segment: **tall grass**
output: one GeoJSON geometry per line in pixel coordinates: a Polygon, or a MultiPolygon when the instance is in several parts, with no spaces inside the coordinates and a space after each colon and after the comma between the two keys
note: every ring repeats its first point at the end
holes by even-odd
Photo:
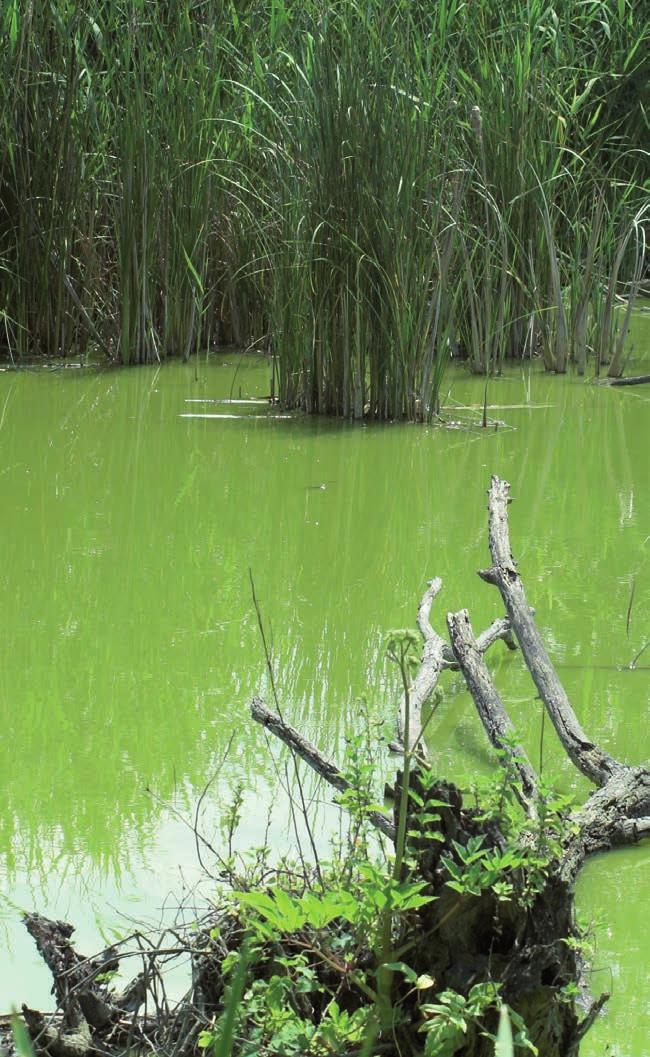
{"type": "Polygon", "coordinates": [[[508,359],[539,353],[550,370],[622,369],[628,312],[644,269],[649,18],[641,0],[596,0],[589,4],[527,0],[415,3],[405,0],[296,3],[292,0],[60,1],[30,6],[10,0],[2,7],[0,142],[0,341],[16,360],[37,355],[99,357],[129,363],[195,354],[217,342],[262,347],[272,355],[280,398],[287,406],[354,417],[430,419],[436,414],[442,374],[451,356],[465,360],[474,372],[493,374],[508,359]]]}

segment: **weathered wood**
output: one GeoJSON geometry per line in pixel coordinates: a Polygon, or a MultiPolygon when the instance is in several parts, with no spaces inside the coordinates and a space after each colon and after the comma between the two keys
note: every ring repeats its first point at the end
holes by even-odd
{"type": "MultiPolygon", "coordinates": [[[[423,710],[434,693],[441,672],[448,669],[458,670],[458,663],[450,646],[433,628],[430,617],[432,605],[442,586],[441,578],[434,578],[429,583],[418,609],[417,624],[423,640],[423,647],[418,670],[408,693],[408,745],[406,745],[406,726],[407,695],[402,693],[397,712],[397,741],[389,745],[393,751],[403,752],[405,748],[412,752],[416,751],[421,762],[427,762],[428,752],[424,737],[423,710]]],[[[509,621],[505,617],[496,620],[477,637],[477,645],[480,652],[484,653],[499,641],[504,641],[511,651],[517,648],[509,621]]]]}
{"type": "Polygon", "coordinates": [[[43,1051],[52,1057],[86,1057],[92,1050],[92,1037],[88,1023],[84,1020],[77,1026],[76,1030],[66,1030],[53,1018],[31,1009],[23,1004],[21,1011],[24,1021],[32,1040],[38,1040],[37,1045],[39,1051],[43,1051]]]}
{"type": "Polygon", "coordinates": [[[574,813],[571,820],[575,833],[568,839],[560,869],[562,879],[573,882],[586,858],[590,855],[617,847],[634,844],[650,836],[650,772],[642,767],[630,767],[618,772],[603,786],[593,792],[581,809],[574,813]]]}
{"type": "MultiPolygon", "coordinates": [[[[476,645],[480,654],[485,654],[497,641],[503,641],[509,650],[514,651],[518,648],[508,618],[498,618],[476,637],[476,645]]],[[[459,670],[460,666],[454,655],[453,648],[445,642],[443,652],[443,670],[459,670]]]]}
{"type": "MultiPolygon", "coordinates": [[[[24,923],[52,975],[57,1005],[63,1013],[63,1029],[84,1036],[87,1028],[101,1030],[118,1019],[126,1009],[133,1008],[122,1004],[122,997],[110,992],[96,977],[118,967],[118,961],[110,947],[100,960],[82,958],[75,950],[71,941],[74,930],[73,926],[63,921],[50,920],[36,913],[24,914],[24,923]]],[[[127,997],[131,1003],[135,997],[136,992],[129,991],[127,997]]],[[[143,994],[139,1004],[145,999],[143,994]]]]}
{"type": "Polygon", "coordinates": [[[433,629],[430,619],[432,604],[442,586],[442,579],[436,578],[430,581],[418,608],[417,623],[423,639],[423,648],[419,668],[407,695],[403,693],[398,707],[397,720],[398,745],[412,753],[417,749],[418,753],[423,759],[427,759],[427,751],[423,736],[422,710],[433,694],[443,667],[445,642],[433,629]]]}
{"type": "MultiPolygon", "coordinates": [[[[572,883],[587,856],[618,846],[635,843],[650,836],[650,773],[645,767],[631,767],[618,761],[605,752],[584,733],[549,658],[538,630],[511,552],[508,521],[509,484],[494,475],[489,493],[489,542],[493,563],[493,568],[480,574],[483,579],[498,586],[525,661],[563,746],[575,766],[598,786],[581,809],[572,817],[559,874],[564,881],[572,883]]],[[[467,681],[480,714],[479,700],[467,681]]]]}
{"type": "MultiPolygon", "coordinates": [[[[317,748],[277,714],[269,709],[260,698],[254,697],[250,709],[252,718],[280,739],[318,774],[337,790],[344,792],[350,788],[350,784],[345,778],[338,767],[324,756],[317,748]]],[[[368,820],[393,842],[395,838],[395,827],[388,817],[377,811],[368,812],[368,820]]]]}
{"type": "Polygon", "coordinates": [[[454,653],[476,706],[480,718],[489,739],[494,748],[505,754],[518,777],[520,785],[515,783],[515,793],[526,813],[532,818],[537,817],[537,803],[539,798],[536,775],[528,760],[524,749],[515,742],[515,730],[492,681],[474,636],[467,610],[447,614],[447,624],[454,653]]]}
{"type": "Polygon", "coordinates": [[[588,738],[579,723],[562,684],[551,662],[536,624],[511,552],[507,511],[510,485],[493,475],[489,496],[489,545],[493,563],[492,569],[478,573],[484,580],[497,586],[502,596],[511,625],[518,641],[527,666],[565,750],[576,767],[597,785],[601,785],[624,766],[588,738]]]}
{"type": "Polygon", "coordinates": [[[623,377],[618,378],[614,377],[608,377],[603,379],[599,379],[596,384],[603,386],[612,386],[617,387],[632,386],[650,383],[650,374],[644,374],[646,375],[623,377]]]}

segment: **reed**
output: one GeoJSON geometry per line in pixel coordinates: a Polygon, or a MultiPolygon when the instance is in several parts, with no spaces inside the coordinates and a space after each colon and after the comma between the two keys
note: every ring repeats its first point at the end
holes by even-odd
{"type": "Polygon", "coordinates": [[[647,217],[647,100],[650,24],[641,0],[549,5],[541,0],[409,3],[404,0],[328,3],[259,0],[163,3],[133,0],[25,5],[11,0],[2,9],[0,100],[0,341],[17,362],[36,355],[92,357],[128,363],[191,355],[224,341],[269,350],[284,405],[354,418],[435,418],[443,373],[451,356],[466,360],[472,371],[492,375],[509,359],[539,353],[550,370],[622,369],[629,314],[643,274],[647,217]]]}

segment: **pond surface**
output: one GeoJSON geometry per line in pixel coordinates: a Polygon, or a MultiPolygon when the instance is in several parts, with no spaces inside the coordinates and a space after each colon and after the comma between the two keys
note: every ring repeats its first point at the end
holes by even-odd
{"type": "MultiPolygon", "coordinates": [[[[440,574],[445,584],[435,615],[442,629],[446,610],[468,605],[476,630],[502,612],[498,594],[474,575],[487,561],[486,494],[491,472],[512,481],[511,529],[514,549],[542,630],[584,727],[609,751],[634,763],[648,758],[649,648],[634,671],[627,667],[650,637],[650,388],[602,389],[575,378],[550,378],[526,366],[490,383],[488,399],[499,429],[361,426],[281,416],[266,404],[225,404],[218,401],[266,396],[269,371],[262,360],[230,355],[199,365],[105,372],[69,369],[0,374],[0,461],[2,652],[0,672],[0,1012],[21,1001],[46,1006],[50,982],[19,922],[19,910],[32,907],[77,924],[79,947],[90,951],[139,920],[156,921],[183,899],[191,904],[199,875],[194,836],[178,815],[191,819],[206,781],[217,773],[199,813],[202,832],[223,849],[223,817],[238,785],[245,791],[237,847],[263,844],[270,813],[270,841],[276,850],[296,845],[285,793],[284,756],[247,717],[250,697],[267,686],[249,579],[250,568],[271,635],[281,703],[287,717],[327,752],[336,754],[346,733],[359,726],[362,697],[373,719],[393,720],[398,682],[382,660],[386,631],[411,624],[427,578],[440,574]]],[[[584,1044],[585,1056],[640,1057],[650,1032],[644,934],[650,890],[649,845],[591,861],[579,881],[579,904],[584,920],[594,923],[594,991],[614,989],[609,1009],[584,1044]]],[[[429,734],[439,772],[467,784],[495,767],[461,677],[447,672],[442,680],[443,697],[429,734]]],[[[533,760],[539,760],[541,712],[520,657],[497,645],[489,663],[533,760]]],[[[456,417],[480,421],[484,383],[459,372],[447,375],[448,407],[462,406],[456,417]]],[[[543,744],[544,772],[581,798],[588,789],[560,752],[548,724],[543,744]]],[[[324,835],[339,826],[336,809],[316,807],[324,835]]]]}

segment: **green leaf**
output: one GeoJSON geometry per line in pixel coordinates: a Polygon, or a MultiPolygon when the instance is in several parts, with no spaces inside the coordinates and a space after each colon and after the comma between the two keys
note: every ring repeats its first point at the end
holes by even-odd
{"type": "Polygon", "coordinates": [[[417,988],[417,980],[418,978],[416,972],[409,966],[405,963],[401,962],[392,962],[388,963],[384,963],[385,967],[395,972],[401,972],[409,983],[413,983],[417,988]]]}
{"type": "Polygon", "coordinates": [[[422,974],[416,979],[415,986],[417,990],[426,990],[431,988],[435,986],[435,979],[428,974],[422,974]]]}
{"type": "Polygon", "coordinates": [[[514,1057],[514,1046],[509,1013],[507,1005],[503,1004],[501,1007],[499,1017],[499,1024],[495,1047],[495,1057],[514,1057]]]}
{"type": "Polygon", "coordinates": [[[17,1014],[13,1014],[11,1020],[11,1024],[14,1043],[18,1057],[35,1057],[35,1052],[33,1044],[24,1022],[17,1014]]]}

